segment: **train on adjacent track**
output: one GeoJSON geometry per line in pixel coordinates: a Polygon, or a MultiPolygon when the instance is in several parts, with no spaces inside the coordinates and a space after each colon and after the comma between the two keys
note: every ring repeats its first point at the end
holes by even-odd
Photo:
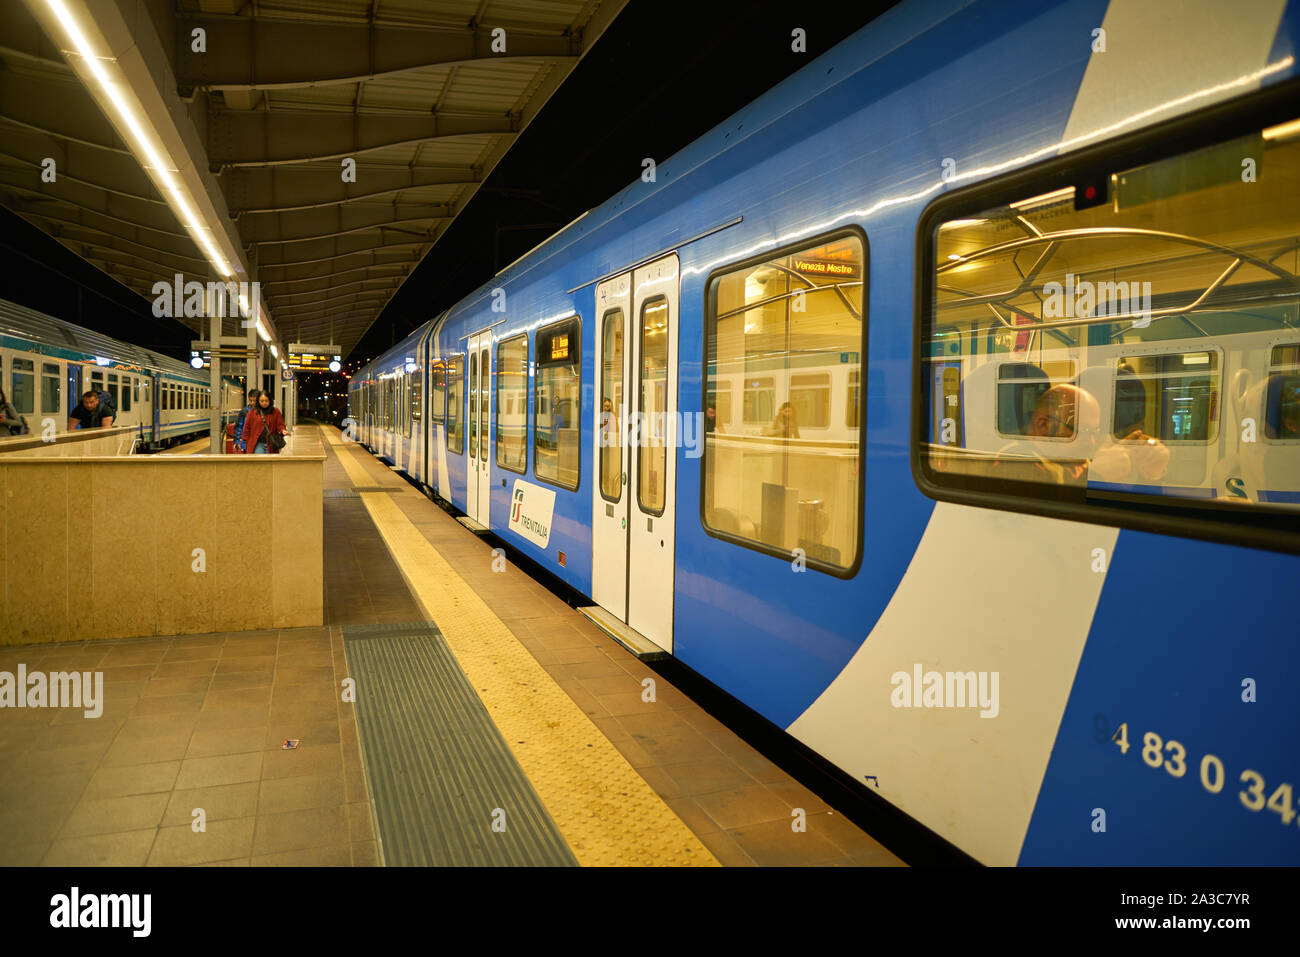
{"type": "MultiPolygon", "coordinates": [[[[51,428],[54,434],[67,433],[70,413],[86,390],[111,394],[115,411],[114,426],[135,428],[133,450],[154,451],[208,432],[212,389],[205,373],[171,357],[118,340],[16,304],[0,301],[0,381],[8,398],[36,436],[51,428]]],[[[219,400],[223,426],[234,422],[243,404],[243,387],[238,380],[225,376],[219,400]]]]}
{"type": "Polygon", "coordinates": [[[614,628],[664,650],[977,861],[989,864],[1300,864],[1300,707],[1300,621],[1284,600],[1300,569],[1300,2],[1271,0],[1240,6],[1089,0],[1027,4],[924,0],[897,6],[597,208],[593,208],[351,378],[349,432],[431,492],[593,601],[614,628]]]}

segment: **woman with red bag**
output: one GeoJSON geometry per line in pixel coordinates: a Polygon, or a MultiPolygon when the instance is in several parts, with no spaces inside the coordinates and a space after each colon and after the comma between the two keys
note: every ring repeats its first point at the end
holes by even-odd
{"type": "Polygon", "coordinates": [[[278,454],[284,445],[285,424],[280,411],[273,406],[269,393],[263,391],[257,398],[256,405],[245,417],[242,435],[246,454],[278,454]]]}

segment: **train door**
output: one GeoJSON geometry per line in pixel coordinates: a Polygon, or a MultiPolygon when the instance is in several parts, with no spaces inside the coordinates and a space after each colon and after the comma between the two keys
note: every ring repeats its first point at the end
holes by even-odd
{"type": "Polygon", "coordinates": [[[469,433],[466,516],[484,529],[489,526],[490,481],[489,426],[491,419],[491,334],[489,330],[468,337],[466,362],[467,386],[467,422],[469,433]]]}
{"type": "Polygon", "coordinates": [[[593,505],[593,599],[606,611],[664,651],[672,652],[674,563],[677,358],[678,260],[674,254],[596,286],[597,400],[594,404],[593,505]]]}

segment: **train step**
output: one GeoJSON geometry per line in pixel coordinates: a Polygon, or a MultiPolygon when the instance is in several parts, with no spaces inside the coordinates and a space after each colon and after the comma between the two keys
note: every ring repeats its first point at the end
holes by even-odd
{"type": "Polygon", "coordinates": [[[604,632],[641,660],[652,660],[670,657],[668,653],[653,642],[615,617],[599,606],[580,606],[577,610],[599,627],[604,632]]]}
{"type": "Polygon", "coordinates": [[[477,535],[485,535],[491,532],[489,528],[466,516],[458,516],[456,520],[477,535]]]}

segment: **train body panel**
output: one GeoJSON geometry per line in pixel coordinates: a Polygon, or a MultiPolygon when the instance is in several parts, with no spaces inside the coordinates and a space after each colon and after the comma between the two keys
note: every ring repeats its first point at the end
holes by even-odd
{"type": "MultiPolygon", "coordinates": [[[[1233,152],[1228,177],[1193,147],[1220,142],[1193,115],[1229,100],[1278,114],[1276,91],[1295,87],[1300,4],[1268,0],[1241,11],[1091,0],[1042,5],[909,3],[896,8],[658,167],[656,183],[635,183],[560,232],[358,375],[362,439],[387,456],[412,454],[375,424],[366,389],[418,344],[427,443],[406,470],[529,557],[633,626],[635,589],[669,609],[667,629],[646,637],[945,838],[985,863],[1298,863],[1300,846],[1291,790],[1300,784],[1298,715],[1281,690],[1300,679],[1294,616],[1267,599],[1300,573],[1295,547],[1273,548],[1248,509],[1300,500],[1300,433],[1279,397],[1300,374],[1295,258],[1267,232],[1243,256],[1222,235],[1230,203],[1197,220],[1185,169],[1204,177],[1194,188],[1226,190],[1247,165],[1233,152]],[[1062,314],[1050,298],[1133,251],[1156,289],[1131,316],[1125,288],[1062,314]],[[1015,266],[1011,292],[983,293],[975,262],[1015,266]],[[1106,205],[1083,202],[1098,181],[1070,179],[1074,155],[1080,170],[1138,170],[1100,183],[1106,205]],[[1157,244],[1239,259],[1223,275],[1157,244]],[[639,445],[627,427],[640,414],[663,415],[662,433],[639,445]],[[1231,515],[1174,510],[1175,505],[1241,503],[1240,542],[1231,515]],[[1064,428],[1034,432],[1066,394],[1074,404],[1064,428]],[[1072,273],[1037,271],[1068,246],[1072,273]],[[1175,130],[1164,147],[1141,138],[1157,123],[1175,130]],[[608,549],[628,523],[626,566],[608,549]],[[934,219],[949,200],[975,212],[934,219]],[[489,444],[475,469],[469,453],[478,434],[489,444]],[[672,280],[642,272],[671,258],[672,280]],[[1046,493],[1044,474],[1080,490],[1046,493]],[[488,375],[473,382],[484,342],[488,375]],[[607,428],[622,457],[603,454],[607,428]],[[1274,697],[1251,697],[1265,675],[1274,697]]],[[[1287,151],[1291,127],[1276,118],[1232,149],[1287,151]]],[[[1294,195],[1258,221],[1298,233],[1294,195]]],[[[1287,170],[1291,153],[1276,152],[1269,168],[1287,170]]]]}

